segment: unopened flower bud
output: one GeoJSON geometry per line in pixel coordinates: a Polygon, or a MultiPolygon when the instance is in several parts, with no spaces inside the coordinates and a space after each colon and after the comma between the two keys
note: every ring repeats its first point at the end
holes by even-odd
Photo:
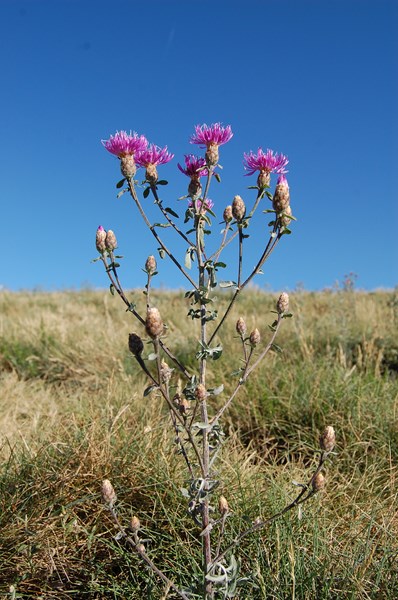
{"type": "Polygon", "coordinates": [[[147,273],[151,275],[155,272],[156,272],[157,266],[156,260],[154,256],[153,255],[149,255],[147,259],[145,265],[145,269],[147,273]]]}
{"type": "Polygon", "coordinates": [[[224,210],[223,214],[223,218],[226,224],[233,220],[232,207],[231,205],[228,205],[224,210]]]}
{"type": "Polygon", "coordinates": [[[289,308],[289,296],[286,292],[282,292],[282,294],[280,295],[276,305],[277,310],[278,314],[283,314],[287,312],[289,308]]]}
{"type": "Polygon", "coordinates": [[[117,242],[116,237],[113,231],[112,230],[108,230],[106,234],[105,245],[106,245],[106,249],[111,252],[117,248],[117,242]]]}
{"type": "Polygon", "coordinates": [[[158,175],[156,165],[152,164],[148,164],[146,168],[146,178],[147,182],[151,185],[156,185],[156,184],[158,180],[158,175]]]}
{"type": "Polygon", "coordinates": [[[102,493],[102,497],[105,503],[111,506],[116,502],[117,498],[115,491],[111,483],[108,479],[105,479],[104,481],[103,479],[101,491],[102,493]]]}
{"type": "Polygon", "coordinates": [[[219,512],[223,515],[229,512],[229,507],[228,503],[226,499],[222,494],[219,498],[219,512]]]}
{"type": "Polygon", "coordinates": [[[155,339],[161,336],[163,332],[163,323],[158,309],[154,307],[148,309],[147,313],[145,326],[147,334],[153,339],[155,339]]]}
{"type": "Polygon", "coordinates": [[[197,385],[195,394],[198,401],[202,401],[206,398],[207,394],[205,386],[203,384],[199,384],[197,385]]]}
{"type": "Polygon", "coordinates": [[[254,347],[258,345],[259,344],[261,340],[261,336],[259,331],[256,327],[250,334],[249,340],[251,345],[254,347]]]}
{"type": "Polygon", "coordinates": [[[236,323],[236,330],[238,334],[242,337],[244,337],[247,331],[246,323],[242,317],[239,317],[239,318],[236,323]]]}
{"type": "Polygon", "coordinates": [[[318,472],[312,480],[312,488],[314,492],[318,492],[325,488],[325,479],[324,475],[320,472],[318,472]]]}
{"type": "Polygon", "coordinates": [[[190,407],[190,402],[184,397],[180,400],[179,404],[179,408],[180,412],[184,415],[186,415],[190,407]]]}
{"type": "Polygon", "coordinates": [[[122,174],[125,178],[130,179],[135,176],[136,170],[136,166],[135,162],[134,157],[133,155],[126,155],[120,157],[121,165],[120,164],[122,174]]]}
{"type": "Polygon", "coordinates": [[[283,210],[283,215],[281,216],[280,221],[281,225],[285,227],[288,227],[292,220],[291,216],[292,214],[292,210],[290,204],[283,210]]]}
{"type": "Polygon", "coordinates": [[[278,179],[273,198],[273,206],[274,210],[278,213],[285,211],[285,210],[290,203],[290,197],[289,186],[286,178],[284,175],[280,175],[278,179]]]}
{"type": "Polygon", "coordinates": [[[246,210],[245,204],[242,198],[238,195],[237,194],[234,198],[232,205],[232,211],[233,217],[238,221],[240,221],[244,218],[246,210]]]}
{"type": "Polygon", "coordinates": [[[128,343],[129,345],[129,349],[132,354],[137,357],[140,356],[143,351],[144,347],[144,345],[142,339],[135,333],[130,333],[129,335],[129,339],[128,343]]]}
{"type": "Polygon", "coordinates": [[[161,376],[161,379],[164,384],[167,384],[170,380],[173,370],[174,369],[170,368],[168,364],[162,359],[161,364],[160,372],[161,376]]]}
{"type": "Polygon", "coordinates": [[[257,180],[257,184],[260,189],[265,187],[269,187],[270,181],[271,176],[269,171],[267,170],[260,170],[257,180]]]}
{"type": "Polygon", "coordinates": [[[106,240],[106,232],[102,226],[99,226],[96,232],[96,247],[98,252],[102,254],[106,251],[105,238],[106,240]]]}
{"type": "Polygon", "coordinates": [[[206,163],[209,167],[213,166],[213,167],[217,165],[218,164],[219,156],[218,144],[214,143],[210,143],[207,148],[207,150],[205,154],[206,163]]]}
{"type": "Polygon", "coordinates": [[[202,192],[202,186],[198,177],[194,177],[193,179],[192,177],[188,187],[188,194],[191,198],[194,202],[195,201],[199,199],[202,192]]]}
{"type": "Polygon", "coordinates": [[[145,553],[145,548],[144,544],[141,543],[136,546],[137,551],[141,554],[145,553]]]}
{"type": "Polygon", "coordinates": [[[139,518],[136,516],[131,517],[130,526],[133,531],[137,531],[139,530],[141,526],[139,518]]]}
{"type": "Polygon", "coordinates": [[[324,431],[320,438],[320,447],[323,451],[328,453],[333,451],[336,441],[334,428],[331,426],[327,426],[324,431]]]}

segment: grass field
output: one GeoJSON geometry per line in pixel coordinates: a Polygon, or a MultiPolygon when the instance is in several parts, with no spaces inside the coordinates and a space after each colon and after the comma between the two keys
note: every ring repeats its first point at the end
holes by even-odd
{"type": "MultiPolygon", "coordinates": [[[[128,332],[144,333],[118,299],[105,292],[18,293],[0,292],[0,540],[0,598],[161,599],[165,591],[134,553],[114,540],[116,531],[100,495],[101,481],[109,477],[118,493],[120,517],[127,522],[132,515],[138,515],[144,527],[148,551],[154,561],[180,585],[188,585],[200,568],[202,546],[181,494],[186,475],[181,457],[176,454],[167,411],[155,394],[143,397],[147,382],[127,348],[128,332]]],[[[326,467],[327,488],[303,506],[302,516],[295,510],[240,545],[241,575],[249,578],[237,599],[394,599],[398,598],[398,295],[393,292],[297,292],[290,296],[293,319],[286,320],[277,342],[285,352],[270,354],[249,380],[224,419],[226,441],[218,469],[222,493],[227,497],[233,514],[228,521],[228,540],[258,515],[265,517],[285,506],[297,492],[291,480],[306,481],[316,461],[319,434],[327,424],[335,426],[337,441],[336,453],[326,467]]],[[[208,385],[233,386],[231,374],[239,365],[239,348],[234,329],[237,316],[244,316],[249,328],[259,327],[265,344],[276,296],[252,290],[240,299],[222,336],[224,355],[210,366],[208,385]]],[[[194,373],[197,334],[190,319],[183,318],[189,307],[181,292],[157,292],[155,300],[168,327],[166,342],[194,373]]],[[[145,301],[141,291],[131,292],[138,310],[144,312],[145,301]]]]}

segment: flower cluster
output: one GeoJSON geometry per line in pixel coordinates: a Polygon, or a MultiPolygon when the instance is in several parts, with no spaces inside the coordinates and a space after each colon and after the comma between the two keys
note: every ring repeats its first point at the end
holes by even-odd
{"type": "MultiPolygon", "coordinates": [[[[118,131],[107,140],[101,140],[104,147],[111,153],[117,156],[121,162],[121,171],[126,178],[130,179],[135,175],[137,167],[142,167],[146,169],[146,181],[151,185],[155,186],[158,180],[157,166],[168,163],[174,156],[166,146],[162,148],[154,144],[149,144],[145,136],[139,135],[135,132],[118,131]]],[[[218,164],[219,154],[219,146],[224,144],[231,140],[233,133],[230,124],[224,127],[218,122],[210,125],[204,124],[195,126],[195,132],[190,139],[190,144],[197,144],[201,147],[206,149],[205,157],[198,157],[191,153],[184,156],[185,167],[178,163],[178,169],[190,179],[188,190],[188,195],[191,199],[190,208],[198,201],[203,202],[201,179],[213,174],[218,164]]],[[[273,198],[273,208],[280,216],[283,225],[287,225],[290,221],[291,212],[290,205],[289,187],[285,176],[288,159],[285,155],[276,153],[268,148],[265,153],[260,146],[257,152],[244,153],[243,165],[247,175],[252,175],[259,170],[257,182],[259,189],[263,190],[269,186],[271,173],[277,173],[279,176],[273,198]]],[[[213,202],[206,198],[204,206],[198,204],[200,211],[213,208],[213,202]]]]}

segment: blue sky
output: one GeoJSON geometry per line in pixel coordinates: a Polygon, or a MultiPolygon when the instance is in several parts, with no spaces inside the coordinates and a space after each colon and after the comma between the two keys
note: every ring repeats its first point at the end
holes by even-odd
{"type": "MultiPolygon", "coordinates": [[[[273,290],[292,289],[299,283],[309,289],[329,288],[351,271],[358,275],[357,286],[366,289],[397,286],[398,62],[398,2],[383,0],[248,0],[244,2],[208,0],[95,1],[79,0],[0,0],[0,64],[2,76],[1,106],[0,185],[3,259],[0,271],[0,285],[10,289],[73,289],[108,285],[99,263],[93,264],[95,231],[99,224],[115,230],[124,259],[121,276],[126,287],[144,286],[142,267],[148,254],[156,253],[157,244],[141,224],[128,195],[116,200],[115,184],[120,178],[118,160],[106,152],[99,141],[121,129],[137,131],[159,145],[167,145],[176,156],[160,173],[171,184],[161,190],[164,203],[182,212],[183,203],[176,200],[186,192],[188,179],[176,169],[184,154],[197,151],[188,141],[196,124],[219,122],[233,126],[234,138],[221,148],[222,184],[212,183],[211,195],[219,215],[237,193],[250,205],[254,192],[246,189],[256,179],[243,176],[242,153],[267,147],[288,155],[292,210],[298,220],[255,282],[273,290]]],[[[266,237],[266,217],[260,214],[252,233],[244,259],[247,271],[254,264],[266,237]]],[[[160,262],[157,284],[169,288],[186,285],[167,260],[160,262]]],[[[221,228],[218,218],[213,224],[216,238],[221,228]]],[[[178,244],[176,252],[182,257],[185,249],[178,244]]],[[[232,266],[235,251],[226,257],[232,266]]],[[[150,215],[154,207],[148,200],[150,215]]]]}

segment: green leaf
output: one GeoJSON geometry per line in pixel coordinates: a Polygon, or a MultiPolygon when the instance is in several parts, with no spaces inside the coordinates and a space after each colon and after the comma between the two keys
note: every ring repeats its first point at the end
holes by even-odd
{"type": "Polygon", "coordinates": [[[258,190],[261,189],[257,186],[248,186],[247,189],[254,189],[258,190]]]}
{"type": "Polygon", "coordinates": [[[143,196],[145,199],[149,196],[151,187],[146,187],[148,188],[145,188],[143,192],[143,196]]]}
{"type": "Polygon", "coordinates": [[[112,296],[113,295],[114,297],[115,293],[115,286],[111,283],[109,287],[109,290],[112,296]]]}
{"type": "Polygon", "coordinates": [[[163,186],[168,185],[168,181],[164,180],[159,180],[156,185],[160,185],[163,186]]]}
{"type": "Polygon", "coordinates": [[[214,176],[218,183],[222,182],[221,181],[221,178],[219,174],[218,173],[214,173],[214,176]]]}
{"type": "Polygon", "coordinates": [[[283,353],[283,349],[279,346],[277,344],[273,343],[272,345],[271,343],[271,349],[278,353],[283,353]]]}
{"type": "Polygon", "coordinates": [[[155,228],[153,227],[166,228],[170,227],[172,226],[168,223],[154,223],[152,227],[155,228]]]}
{"type": "Polygon", "coordinates": [[[126,178],[121,179],[116,185],[117,190],[118,189],[122,188],[122,185],[123,187],[125,180],[126,182],[126,178]]]}
{"type": "Polygon", "coordinates": [[[292,232],[289,228],[285,227],[284,228],[281,232],[281,235],[290,235],[292,232]]]}
{"type": "Polygon", "coordinates": [[[189,269],[191,269],[192,264],[191,257],[191,249],[189,249],[186,251],[184,263],[186,268],[189,269]]]}
{"type": "Polygon", "coordinates": [[[214,267],[217,268],[225,268],[227,267],[226,263],[222,262],[218,262],[214,264],[214,267]]]}
{"type": "Polygon", "coordinates": [[[168,207],[167,207],[163,210],[168,213],[175,217],[175,218],[179,218],[179,216],[175,211],[168,207]]]}
{"type": "Polygon", "coordinates": [[[162,248],[158,248],[158,253],[160,258],[163,259],[164,259],[165,254],[165,250],[162,248]]]}
{"type": "Polygon", "coordinates": [[[224,385],[222,383],[221,385],[215,388],[212,388],[208,390],[208,393],[212,395],[216,396],[222,393],[224,389],[224,385]]]}
{"type": "Polygon", "coordinates": [[[203,422],[195,422],[192,426],[192,428],[203,429],[201,430],[207,429],[211,429],[212,426],[203,422]]]}
{"type": "Polygon", "coordinates": [[[152,391],[158,387],[158,386],[153,384],[153,385],[148,386],[144,391],[143,394],[144,397],[148,396],[152,391]]]}

